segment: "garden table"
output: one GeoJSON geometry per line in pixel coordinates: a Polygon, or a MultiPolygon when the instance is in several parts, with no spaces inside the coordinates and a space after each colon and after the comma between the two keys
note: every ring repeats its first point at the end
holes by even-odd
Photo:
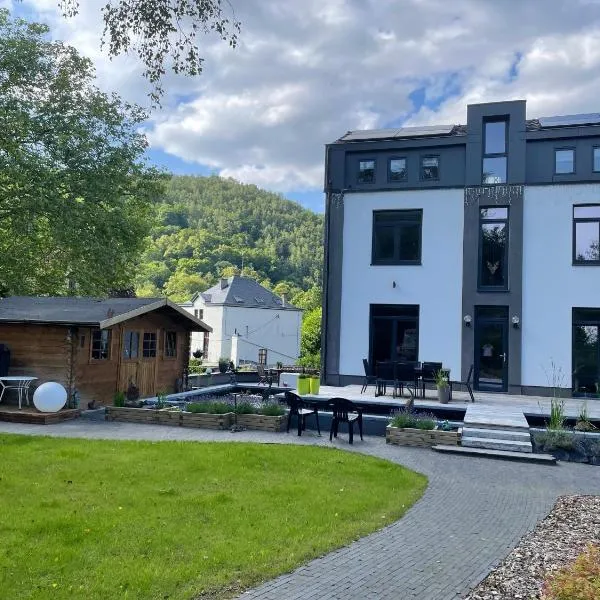
{"type": "Polygon", "coordinates": [[[30,405],[28,394],[28,389],[33,381],[37,380],[37,377],[25,376],[6,376],[0,377],[0,387],[2,388],[0,394],[0,403],[7,389],[16,389],[18,393],[19,407],[20,410],[21,408],[23,396],[24,396],[28,406],[30,405]]]}

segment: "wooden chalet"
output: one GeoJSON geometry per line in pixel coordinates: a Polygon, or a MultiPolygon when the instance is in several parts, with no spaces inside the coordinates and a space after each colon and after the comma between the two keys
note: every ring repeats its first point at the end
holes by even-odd
{"type": "Polygon", "coordinates": [[[210,327],[166,298],[112,298],[104,299],[84,297],[10,297],[0,299],[0,343],[10,350],[9,375],[30,375],[38,378],[38,385],[46,381],[58,381],[68,390],[77,389],[84,409],[91,400],[101,404],[112,404],[116,391],[126,391],[131,383],[138,387],[141,398],[153,396],[162,391],[169,393],[174,392],[188,366],[190,351],[190,336],[192,331],[211,332],[210,327]]]}

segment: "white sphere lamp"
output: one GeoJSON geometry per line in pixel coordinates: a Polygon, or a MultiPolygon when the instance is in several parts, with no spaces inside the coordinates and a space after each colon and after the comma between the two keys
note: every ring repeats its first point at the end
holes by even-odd
{"type": "Polygon", "coordinates": [[[54,413],[59,411],[66,404],[67,398],[67,393],[64,387],[60,384],[56,382],[46,382],[38,387],[35,391],[33,397],[33,402],[35,406],[40,412],[49,413],[54,413]]]}

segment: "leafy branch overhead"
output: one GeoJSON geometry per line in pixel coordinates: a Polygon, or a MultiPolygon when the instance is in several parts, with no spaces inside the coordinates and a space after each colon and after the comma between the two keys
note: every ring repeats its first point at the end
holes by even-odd
{"type": "MultiPolygon", "coordinates": [[[[236,47],[240,30],[240,22],[236,20],[233,8],[228,0],[153,0],[109,0],[102,9],[104,24],[102,44],[108,46],[109,57],[113,57],[132,51],[136,53],[145,66],[144,76],[153,84],[152,100],[158,101],[163,92],[161,81],[166,72],[168,60],[173,73],[196,76],[202,72],[204,59],[200,55],[198,40],[199,35],[214,34],[232,47],[236,47]]],[[[79,10],[80,0],[58,0],[61,9],[66,17],[74,16],[79,10]]]]}

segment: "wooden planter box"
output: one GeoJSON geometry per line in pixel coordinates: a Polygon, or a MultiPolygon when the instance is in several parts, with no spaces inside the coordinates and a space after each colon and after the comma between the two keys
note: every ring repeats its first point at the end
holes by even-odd
{"type": "Polygon", "coordinates": [[[161,411],[153,409],[144,409],[120,407],[106,407],[106,420],[113,421],[153,424],[159,424],[177,426],[216,429],[224,430],[229,428],[233,421],[233,413],[218,414],[192,413],[173,411],[161,411]]]}
{"type": "Polygon", "coordinates": [[[256,414],[241,414],[237,416],[237,425],[245,428],[249,430],[256,430],[274,432],[282,432],[287,426],[287,415],[275,416],[271,416],[256,414]]]}
{"type": "Polygon", "coordinates": [[[445,445],[460,445],[460,431],[427,430],[423,430],[411,428],[398,428],[387,425],[386,432],[386,443],[408,446],[429,447],[440,444],[445,445]]]}

